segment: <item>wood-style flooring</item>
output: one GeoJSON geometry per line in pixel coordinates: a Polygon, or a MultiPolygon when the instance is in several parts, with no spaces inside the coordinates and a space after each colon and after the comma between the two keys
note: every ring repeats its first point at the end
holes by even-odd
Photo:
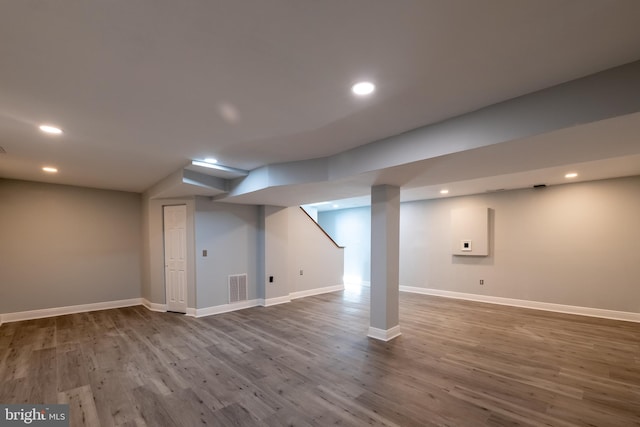
{"type": "Polygon", "coordinates": [[[260,307],[198,319],[170,313],[154,313],[140,306],[5,324],[0,327],[0,403],[70,403],[71,426],[282,426],[375,425],[398,426],[640,426],[640,324],[566,315],[411,294],[401,293],[401,326],[403,335],[387,344],[366,337],[368,326],[368,288],[315,296],[268,308],[260,307]]]}

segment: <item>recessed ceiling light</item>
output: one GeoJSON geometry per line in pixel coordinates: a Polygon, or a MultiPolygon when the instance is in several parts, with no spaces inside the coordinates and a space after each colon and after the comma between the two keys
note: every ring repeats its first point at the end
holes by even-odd
{"type": "Polygon", "coordinates": [[[57,173],[58,171],[58,169],[54,167],[46,166],[42,168],[43,171],[49,173],[57,173]]]}
{"type": "Polygon", "coordinates": [[[352,92],[357,95],[362,96],[368,95],[374,92],[375,90],[375,86],[373,83],[366,81],[362,81],[364,82],[359,82],[353,85],[352,88],[352,92]]]}
{"type": "Polygon", "coordinates": [[[337,204],[333,204],[332,206],[333,208],[337,208],[340,206],[337,204]]]}
{"type": "Polygon", "coordinates": [[[218,160],[214,158],[205,158],[204,161],[208,163],[215,164],[219,161],[218,160]]]}
{"type": "Polygon", "coordinates": [[[448,194],[449,192],[450,191],[446,189],[442,189],[441,191],[440,189],[440,194],[448,194]]]}
{"type": "Polygon", "coordinates": [[[49,125],[44,124],[39,126],[39,129],[43,132],[50,134],[58,135],[63,133],[61,129],[57,127],[50,125],[49,125]]]}
{"type": "Polygon", "coordinates": [[[579,174],[575,173],[571,172],[573,173],[567,173],[564,177],[569,179],[577,177],[578,175],[579,174]]]}

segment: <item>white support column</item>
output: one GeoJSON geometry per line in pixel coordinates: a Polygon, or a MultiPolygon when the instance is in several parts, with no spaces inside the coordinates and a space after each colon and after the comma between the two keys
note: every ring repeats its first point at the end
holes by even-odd
{"type": "Polygon", "coordinates": [[[368,336],[379,340],[388,341],[400,335],[399,316],[399,229],[400,187],[388,185],[378,185],[371,188],[371,274],[370,325],[368,336]]]}

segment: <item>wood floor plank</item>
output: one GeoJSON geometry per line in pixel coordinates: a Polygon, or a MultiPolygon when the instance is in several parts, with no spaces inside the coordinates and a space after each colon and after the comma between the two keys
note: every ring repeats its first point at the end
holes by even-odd
{"type": "Polygon", "coordinates": [[[156,394],[152,388],[143,386],[132,389],[132,394],[136,407],[145,423],[150,426],[163,426],[165,425],[176,426],[180,425],[180,414],[171,413],[161,395],[156,394]]]}
{"type": "Polygon", "coordinates": [[[56,403],[57,399],[57,387],[58,379],[56,365],[56,350],[52,348],[36,350],[32,352],[30,358],[27,378],[30,391],[28,401],[31,402],[56,403]]]}
{"type": "Polygon", "coordinates": [[[72,425],[131,426],[215,425],[282,426],[372,425],[383,426],[640,426],[640,324],[401,293],[401,337],[386,343],[367,338],[369,307],[368,288],[318,295],[271,307],[259,307],[197,319],[177,314],[151,312],[140,306],[4,324],[0,328],[0,403],[31,403],[70,402],[72,425]]]}
{"type": "Polygon", "coordinates": [[[18,404],[33,403],[29,401],[29,384],[26,378],[19,378],[15,379],[2,380],[2,387],[0,387],[0,402],[5,402],[18,404]]]}
{"type": "Polygon", "coordinates": [[[75,427],[78,426],[100,427],[101,424],[95,404],[91,387],[87,385],[74,389],[58,393],[58,403],[64,403],[69,404],[69,424],[75,427]]]}
{"type": "Polygon", "coordinates": [[[68,351],[58,352],[56,360],[57,362],[57,372],[59,376],[57,387],[58,392],[72,389],[84,386],[89,384],[89,367],[85,360],[81,349],[76,344],[75,348],[68,349],[68,351]]]}
{"type": "Polygon", "coordinates": [[[93,371],[88,374],[89,382],[96,404],[96,408],[103,427],[107,427],[132,423],[141,415],[135,406],[132,390],[143,385],[138,383],[134,379],[126,369],[120,370],[113,369],[97,370],[93,371]]]}
{"type": "Polygon", "coordinates": [[[26,377],[28,373],[29,363],[33,350],[30,345],[23,345],[25,346],[13,347],[9,347],[0,366],[0,377],[3,381],[17,379],[26,377]]]}
{"type": "Polygon", "coordinates": [[[215,426],[221,417],[219,413],[216,414],[217,409],[211,407],[205,396],[202,396],[190,388],[182,390],[178,390],[162,400],[170,414],[178,414],[180,425],[189,426],[208,425],[215,426]]]}

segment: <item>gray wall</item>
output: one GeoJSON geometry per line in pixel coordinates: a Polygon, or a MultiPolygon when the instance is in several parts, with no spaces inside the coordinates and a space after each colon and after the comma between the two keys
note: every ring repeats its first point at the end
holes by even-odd
{"type": "Polygon", "coordinates": [[[260,208],[264,239],[261,247],[264,252],[264,282],[258,284],[259,288],[264,288],[265,300],[284,297],[285,298],[298,292],[303,293],[317,289],[341,285],[344,266],[344,256],[343,249],[338,247],[331,241],[311,218],[298,207],[283,208],[272,206],[264,206],[260,208]],[[274,280],[271,284],[268,280],[268,276],[273,276],[274,280]]]}
{"type": "MultiPolygon", "coordinates": [[[[561,304],[633,312],[640,312],[640,244],[640,177],[615,179],[555,186],[540,190],[529,189],[401,204],[400,235],[400,285],[561,304]],[[451,209],[480,206],[490,207],[490,255],[486,257],[460,257],[451,255],[451,209]],[[483,286],[479,285],[480,278],[486,282],[483,286]]],[[[356,213],[364,223],[367,215],[365,210],[332,211],[329,217],[339,227],[358,222],[356,213]]],[[[365,241],[366,235],[350,236],[351,241],[365,241]]],[[[320,223],[324,225],[324,213],[320,213],[320,223]]]]}
{"type": "Polygon", "coordinates": [[[187,268],[188,307],[200,309],[228,304],[228,275],[248,273],[248,299],[286,297],[293,292],[341,284],[343,265],[342,250],[335,247],[308,217],[298,208],[244,205],[216,202],[204,197],[185,199],[149,199],[147,194],[143,198],[143,266],[142,296],[154,304],[165,304],[163,233],[162,207],[166,205],[187,204],[187,255],[189,260],[187,268]],[[267,283],[266,278],[270,275],[274,275],[274,283],[267,283]],[[202,252],[205,248],[208,252],[207,257],[203,257],[202,252]],[[299,269],[304,269],[305,275],[299,276],[299,269]]]}
{"type": "Polygon", "coordinates": [[[265,206],[261,209],[264,214],[264,268],[265,276],[262,281],[264,290],[265,299],[284,297],[288,296],[291,291],[290,276],[290,267],[289,256],[291,248],[289,245],[289,209],[275,206],[265,206]],[[268,281],[269,276],[273,276],[273,282],[268,281]]]}
{"type": "Polygon", "coordinates": [[[221,305],[228,303],[228,275],[248,273],[248,299],[258,299],[257,283],[258,229],[258,206],[240,205],[213,202],[208,198],[196,198],[195,223],[197,309],[221,305]],[[207,250],[207,257],[203,256],[202,250],[207,250]]]}
{"type": "Polygon", "coordinates": [[[570,305],[634,312],[640,312],[640,246],[636,244],[640,238],[640,177],[553,186],[542,190],[523,190],[433,201],[408,203],[403,206],[401,220],[401,266],[400,283],[406,285],[570,305]],[[477,258],[453,257],[450,253],[450,209],[468,206],[487,206],[493,210],[490,219],[490,256],[477,258]],[[480,278],[485,280],[485,286],[478,285],[480,278]]]}
{"type": "Polygon", "coordinates": [[[291,292],[299,292],[343,284],[344,258],[344,249],[337,247],[324,233],[314,220],[307,215],[303,210],[297,207],[291,207],[289,211],[289,268],[291,292]],[[303,275],[299,274],[302,269],[303,275]]]}
{"type": "Polygon", "coordinates": [[[331,237],[340,245],[345,247],[344,252],[344,274],[346,282],[353,277],[360,277],[363,282],[370,282],[371,220],[371,212],[370,207],[362,207],[360,208],[345,209],[333,211],[324,211],[318,213],[318,222],[331,237]]]}
{"type": "Polygon", "coordinates": [[[139,194],[12,180],[0,179],[0,313],[6,313],[136,298],[141,297],[141,199],[139,194]]]}

